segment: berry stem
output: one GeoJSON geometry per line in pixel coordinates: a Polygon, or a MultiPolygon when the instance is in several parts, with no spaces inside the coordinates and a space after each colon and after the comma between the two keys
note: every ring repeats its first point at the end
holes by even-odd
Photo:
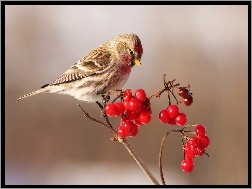
{"type": "Polygon", "coordinates": [[[149,96],[149,100],[150,99],[155,96],[155,97],[160,98],[161,94],[165,91],[166,91],[166,89],[162,89],[160,90],[155,92],[149,96]]]}
{"type": "Polygon", "coordinates": [[[165,140],[169,133],[167,133],[162,139],[160,147],[159,158],[159,165],[160,175],[161,181],[163,185],[166,185],[163,174],[162,166],[162,162],[163,148],[165,140]]]}
{"type": "Polygon", "coordinates": [[[167,91],[169,105],[171,105],[170,93],[171,93],[176,101],[177,105],[179,102],[174,94],[174,88],[179,88],[177,87],[181,84],[178,83],[174,84],[175,80],[175,79],[166,82],[165,78],[166,76],[166,74],[164,74],[163,77],[163,82],[164,88],[155,92],[149,96],[149,100],[150,99],[155,96],[155,97],[160,98],[161,94],[166,91],[167,91]]]}
{"type": "Polygon", "coordinates": [[[160,147],[159,156],[159,163],[160,177],[163,185],[167,185],[165,183],[163,172],[162,165],[162,161],[163,149],[165,141],[169,134],[173,132],[181,132],[181,130],[172,130],[168,132],[167,132],[165,136],[162,138],[160,147]]]}
{"type": "Polygon", "coordinates": [[[106,121],[107,125],[114,131],[115,131],[110,122],[107,115],[104,111],[104,107],[106,106],[106,102],[105,102],[103,107],[100,103],[101,102],[96,101],[96,102],[100,108],[102,112],[102,115],[106,121]]]}
{"type": "Polygon", "coordinates": [[[211,156],[209,154],[205,152],[204,154],[208,156],[209,157],[211,156]]]}
{"type": "Polygon", "coordinates": [[[113,103],[119,98],[122,96],[120,95],[116,97],[115,98],[112,102],[113,103]]]}

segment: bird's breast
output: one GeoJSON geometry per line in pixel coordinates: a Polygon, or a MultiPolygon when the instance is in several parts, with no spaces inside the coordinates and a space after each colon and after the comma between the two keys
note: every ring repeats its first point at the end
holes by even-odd
{"type": "Polygon", "coordinates": [[[119,72],[121,73],[118,73],[122,76],[127,75],[129,75],[131,71],[131,66],[129,65],[124,65],[120,67],[120,71],[119,72]]]}
{"type": "Polygon", "coordinates": [[[128,79],[131,71],[131,66],[125,65],[123,65],[118,68],[116,73],[112,75],[111,81],[112,81],[109,87],[109,89],[121,89],[125,83],[128,79]]]}

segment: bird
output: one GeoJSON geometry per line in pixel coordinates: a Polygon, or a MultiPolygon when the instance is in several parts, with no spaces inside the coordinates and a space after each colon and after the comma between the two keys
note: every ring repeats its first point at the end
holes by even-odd
{"type": "Polygon", "coordinates": [[[90,102],[97,102],[102,100],[102,94],[106,93],[109,90],[114,90],[121,89],[130,76],[131,70],[135,65],[141,66],[141,59],[143,52],[142,44],[140,38],[135,34],[132,33],[128,34],[122,34],[117,36],[105,43],[92,50],[85,56],[76,62],[57,79],[50,83],[42,86],[41,88],[37,90],[24,95],[13,101],[16,102],[41,93],[53,93],[70,95],[81,101],[90,102]]]}

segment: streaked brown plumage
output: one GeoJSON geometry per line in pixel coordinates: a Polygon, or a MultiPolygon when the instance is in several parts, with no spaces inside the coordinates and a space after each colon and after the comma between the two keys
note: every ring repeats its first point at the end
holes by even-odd
{"type": "Polygon", "coordinates": [[[41,89],[35,91],[22,96],[14,101],[18,101],[31,96],[45,92],[53,93],[66,94],[73,96],[77,99],[89,102],[93,102],[97,101],[101,99],[101,94],[111,89],[121,89],[121,88],[127,80],[131,71],[131,68],[136,64],[141,65],[140,61],[142,56],[143,51],[142,47],[141,42],[138,36],[134,34],[123,34],[125,35],[120,35],[105,43],[99,46],[95,49],[90,52],[84,57],[78,61],[57,79],[49,84],[42,86],[41,89]]]}

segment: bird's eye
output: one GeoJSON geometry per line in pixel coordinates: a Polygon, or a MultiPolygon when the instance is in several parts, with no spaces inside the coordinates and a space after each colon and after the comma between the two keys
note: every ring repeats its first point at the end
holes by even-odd
{"type": "Polygon", "coordinates": [[[133,55],[133,51],[131,50],[128,52],[132,55],[133,55]]]}

